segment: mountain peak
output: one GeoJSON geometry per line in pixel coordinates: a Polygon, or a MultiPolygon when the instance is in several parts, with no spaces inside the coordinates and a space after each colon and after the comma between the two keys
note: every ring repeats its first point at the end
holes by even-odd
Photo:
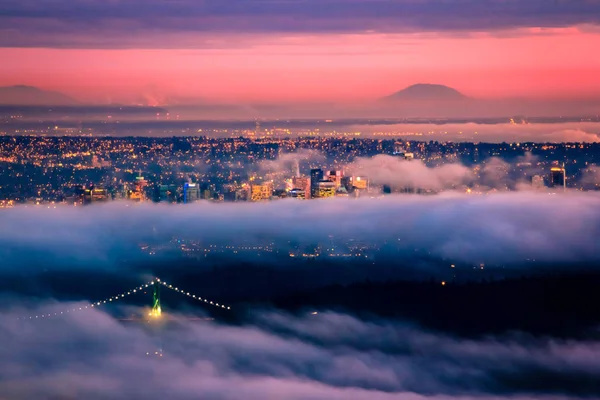
{"type": "Polygon", "coordinates": [[[455,89],[447,86],[438,84],[419,83],[410,86],[404,89],[384,98],[384,100],[391,101],[409,100],[410,101],[453,101],[469,99],[469,98],[455,89]]]}
{"type": "Polygon", "coordinates": [[[19,84],[21,85],[17,85],[7,86],[3,88],[23,89],[26,89],[41,90],[37,88],[32,86],[26,85],[25,85],[19,84]]]}
{"type": "Polygon", "coordinates": [[[7,105],[20,105],[24,106],[39,105],[49,106],[66,105],[75,105],[80,104],[76,100],[64,94],[57,92],[43,90],[33,86],[21,85],[0,87],[0,104],[7,105]]]}

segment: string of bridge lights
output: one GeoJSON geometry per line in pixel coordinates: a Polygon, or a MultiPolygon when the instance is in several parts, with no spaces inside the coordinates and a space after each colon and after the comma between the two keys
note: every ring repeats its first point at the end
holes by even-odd
{"type": "Polygon", "coordinates": [[[122,299],[126,297],[137,293],[147,288],[151,288],[154,284],[159,284],[169,289],[209,305],[224,309],[230,310],[231,307],[220,304],[190,293],[166,283],[166,282],[156,278],[154,281],[150,281],[135,288],[108,298],[88,304],[84,306],[76,307],[61,311],[40,314],[27,317],[17,317],[17,320],[31,320],[55,317],[87,310],[108,304],[122,299]]]}
{"type": "Polygon", "coordinates": [[[164,281],[159,280],[161,279],[156,279],[156,282],[164,286],[169,289],[173,290],[179,293],[187,296],[191,298],[210,305],[220,308],[229,310],[232,309],[228,306],[211,301],[205,298],[200,297],[173,286],[164,281]]]}

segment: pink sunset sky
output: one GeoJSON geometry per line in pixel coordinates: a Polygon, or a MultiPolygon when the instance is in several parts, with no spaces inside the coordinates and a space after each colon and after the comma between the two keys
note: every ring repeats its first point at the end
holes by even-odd
{"type": "MultiPolygon", "coordinates": [[[[600,31],[594,21],[572,18],[543,20],[504,22],[498,26],[492,23],[486,31],[484,22],[471,29],[459,24],[448,27],[435,5],[442,0],[423,1],[429,8],[409,9],[435,19],[431,26],[393,27],[380,18],[362,20],[355,32],[346,27],[334,30],[302,25],[289,28],[258,29],[250,24],[239,29],[218,29],[235,23],[226,16],[205,30],[179,29],[177,23],[152,30],[138,20],[127,22],[127,14],[117,22],[114,16],[91,17],[88,9],[79,10],[82,20],[97,21],[96,28],[66,27],[60,18],[37,19],[13,4],[15,16],[2,17],[10,24],[0,32],[5,34],[5,39],[0,39],[0,86],[22,84],[63,92],[81,100],[99,103],[118,101],[137,102],[158,105],[174,100],[195,99],[217,102],[350,102],[376,99],[416,83],[436,83],[451,86],[469,96],[481,98],[507,98],[518,97],[563,99],[600,97],[600,31]],[[387,29],[365,29],[377,26],[379,20],[387,29]],[[25,28],[27,20],[36,28],[25,28]]],[[[453,17],[461,21],[470,16],[465,10],[453,17]]],[[[330,21],[342,24],[331,16],[330,21]]],[[[473,18],[485,18],[476,13],[473,18]]]]}

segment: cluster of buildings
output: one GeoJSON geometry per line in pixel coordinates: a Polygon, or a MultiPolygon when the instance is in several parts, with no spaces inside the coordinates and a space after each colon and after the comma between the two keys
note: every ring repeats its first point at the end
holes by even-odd
{"type": "MultiPolygon", "coordinates": [[[[355,175],[345,176],[343,170],[325,170],[321,168],[312,168],[309,176],[301,176],[298,170],[295,176],[287,180],[287,188],[277,189],[272,181],[257,182],[253,178],[248,183],[223,185],[218,191],[215,184],[188,181],[182,185],[166,184],[151,185],[140,173],[132,184],[123,184],[120,190],[112,191],[100,186],[78,186],[73,194],[64,200],[69,204],[87,204],[112,200],[123,199],[139,202],[152,201],[157,202],[190,204],[202,200],[233,202],[242,201],[258,202],[283,198],[295,198],[304,200],[337,197],[360,197],[361,193],[371,193],[375,191],[384,194],[397,193],[434,194],[432,190],[420,189],[409,187],[398,188],[385,185],[371,186],[368,177],[355,175]]],[[[534,175],[531,179],[532,187],[537,190],[551,189],[565,191],[567,182],[564,164],[551,167],[547,175],[534,175]]],[[[413,154],[398,153],[407,160],[413,159],[413,154]]]]}
{"type": "Polygon", "coordinates": [[[171,203],[181,203],[188,204],[201,200],[224,201],[230,202],[239,201],[246,201],[255,202],[283,198],[312,199],[335,197],[359,197],[361,192],[369,192],[369,177],[361,176],[345,176],[341,170],[332,170],[328,171],[318,168],[310,170],[310,176],[303,176],[299,174],[288,180],[286,189],[276,189],[272,181],[257,182],[253,180],[249,182],[237,185],[233,184],[224,185],[219,189],[213,184],[188,181],[182,185],[164,184],[151,185],[140,173],[132,184],[123,184],[119,190],[110,190],[99,185],[79,186],[74,189],[73,194],[65,198],[64,202],[68,204],[86,204],[123,199],[139,202],[149,201],[171,203]]]}
{"type": "MultiPolygon", "coordinates": [[[[238,186],[232,185],[224,185],[221,195],[214,198],[214,200],[231,201],[250,201],[255,202],[269,200],[277,198],[318,199],[318,198],[359,196],[361,191],[369,191],[369,181],[367,177],[359,176],[344,176],[342,170],[335,170],[325,171],[319,168],[310,170],[310,176],[302,176],[298,174],[292,178],[287,180],[287,187],[283,189],[276,189],[272,181],[257,182],[253,181],[238,186]]],[[[184,184],[184,198],[200,199],[197,194],[199,190],[195,184],[184,184]],[[195,194],[190,196],[187,192],[195,194]]]]}
{"type": "Polygon", "coordinates": [[[72,191],[71,195],[65,197],[63,202],[67,204],[82,205],[101,202],[105,202],[111,200],[125,199],[137,202],[143,202],[153,199],[148,194],[148,188],[149,184],[147,180],[142,176],[140,171],[140,175],[136,177],[133,183],[121,185],[118,190],[111,190],[99,185],[77,185],[72,191]]]}
{"type": "Polygon", "coordinates": [[[567,182],[565,166],[564,164],[550,167],[550,171],[546,178],[542,175],[534,175],[532,178],[532,187],[537,190],[543,190],[547,188],[558,190],[566,191],[567,186],[567,182]]]}
{"type": "Polygon", "coordinates": [[[310,169],[310,176],[297,176],[292,179],[292,188],[288,191],[289,197],[304,199],[312,199],[334,197],[347,197],[351,195],[358,197],[361,191],[368,191],[368,178],[361,176],[344,176],[343,171],[337,170],[324,171],[322,168],[310,169]]]}

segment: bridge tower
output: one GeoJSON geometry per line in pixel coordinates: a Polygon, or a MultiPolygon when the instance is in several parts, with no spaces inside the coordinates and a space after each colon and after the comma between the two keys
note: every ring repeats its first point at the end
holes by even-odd
{"type": "Polygon", "coordinates": [[[156,317],[160,317],[161,315],[160,292],[160,286],[159,282],[155,281],[153,285],[153,296],[152,309],[150,313],[150,316],[156,317]]]}

